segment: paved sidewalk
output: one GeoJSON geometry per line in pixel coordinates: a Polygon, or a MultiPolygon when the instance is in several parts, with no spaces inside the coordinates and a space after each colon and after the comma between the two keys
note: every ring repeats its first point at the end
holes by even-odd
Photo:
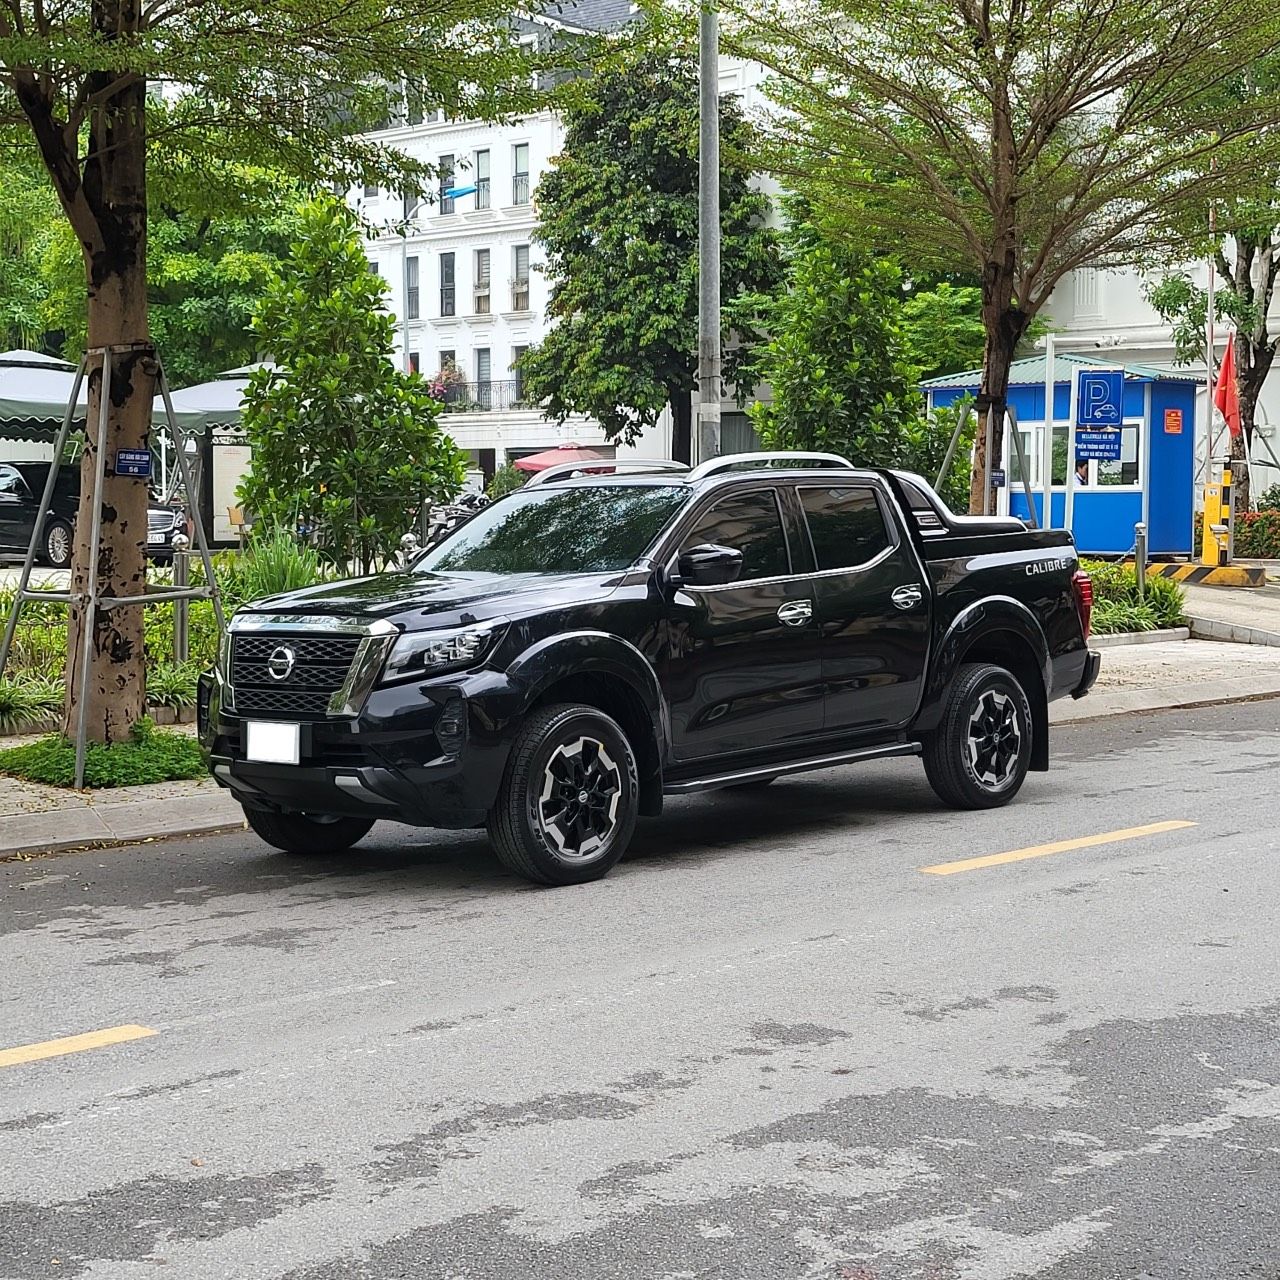
{"type": "Polygon", "coordinates": [[[1239,589],[1198,586],[1185,586],[1186,612],[1192,624],[1192,633],[1205,639],[1232,641],[1243,644],[1280,646],[1280,584],[1255,589],[1239,589]]]}
{"type": "Polygon", "coordinates": [[[1078,701],[1067,699],[1051,703],[1050,718],[1053,723],[1135,712],[1280,695],[1280,649],[1197,639],[1104,648],[1098,683],[1089,695],[1078,701]]]}
{"type": "Polygon", "coordinates": [[[108,845],[169,836],[205,834],[244,826],[241,808],[212,779],[167,783],[83,793],[31,783],[0,775],[0,857],[97,845],[108,845]]]}

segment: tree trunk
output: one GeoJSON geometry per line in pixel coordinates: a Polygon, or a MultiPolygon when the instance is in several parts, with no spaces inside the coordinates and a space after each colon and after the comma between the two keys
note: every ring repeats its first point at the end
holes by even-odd
{"type": "Polygon", "coordinates": [[[671,394],[670,401],[672,420],[671,455],[673,460],[688,464],[692,462],[691,443],[692,403],[692,393],[686,389],[677,389],[671,394]]]}
{"type": "Polygon", "coordinates": [[[998,295],[1004,291],[998,288],[989,305],[987,298],[988,290],[984,285],[983,321],[986,332],[982,378],[975,408],[978,424],[970,489],[970,514],[987,514],[995,511],[995,491],[984,492],[987,457],[987,414],[992,414],[991,450],[992,466],[997,468],[1002,457],[1004,429],[1011,364],[1018,345],[1030,321],[1020,309],[1011,303],[1012,283],[1010,278],[1005,302],[1001,305],[998,295]]]}
{"type": "MultiPolygon", "coordinates": [[[[117,450],[148,447],[157,368],[148,328],[146,266],[145,83],[122,83],[92,116],[81,185],[98,235],[81,239],[86,269],[88,304],[88,349],[114,348],[105,440],[106,470],[102,493],[95,493],[98,427],[102,387],[102,356],[91,355],[87,427],[72,573],[72,593],[87,591],[91,557],[96,556],[99,596],[138,596],[145,588],[148,482],[114,475],[117,450]],[[91,545],[95,505],[102,511],[98,545],[91,545]]],[[[73,733],[82,699],[87,702],[88,740],[105,744],[125,740],[146,709],[142,607],[133,605],[98,609],[90,645],[89,681],[81,688],[79,665],[69,668],[63,731],[73,733]]],[[[75,654],[84,621],[84,610],[72,607],[68,654],[75,654]]],[[[126,23],[137,20],[136,8],[127,0],[118,7],[126,23]]]]}

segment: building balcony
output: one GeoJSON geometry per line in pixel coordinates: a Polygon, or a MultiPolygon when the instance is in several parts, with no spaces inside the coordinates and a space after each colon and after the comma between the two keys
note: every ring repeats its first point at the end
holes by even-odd
{"type": "Polygon", "coordinates": [[[454,384],[446,387],[443,396],[445,413],[470,413],[501,412],[531,409],[536,407],[525,399],[521,381],[508,380],[454,384]]]}

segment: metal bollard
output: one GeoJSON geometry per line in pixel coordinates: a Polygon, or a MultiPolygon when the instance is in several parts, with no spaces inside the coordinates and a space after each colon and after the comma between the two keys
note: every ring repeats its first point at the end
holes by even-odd
{"type": "Polygon", "coordinates": [[[400,538],[400,565],[402,569],[406,568],[417,553],[420,544],[419,537],[411,530],[400,538]]]}
{"type": "MultiPolygon", "coordinates": [[[[174,657],[176,663],[186,663],[189,657],[188,599],[174,600],[174,657]]],[[[189,559],[190,539],[184,532],[176,532],[173,537],[173,578],[175,587],[186,588],[189,584],[189,559]]]]}
{"type": "Polygon", "coordinates": [[[1135,564],[1137,599],[1140,604],[1145,600],[1145,582],[1147,566],[1147,549],[1148,545],[1147,524],[1138,521],[1135,525],[1135,564]]]}

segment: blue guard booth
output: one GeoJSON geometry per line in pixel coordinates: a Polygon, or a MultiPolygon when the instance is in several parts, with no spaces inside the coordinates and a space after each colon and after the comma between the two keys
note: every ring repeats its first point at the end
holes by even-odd
{"type": "MultiPolygon", "coordinates": [[[[1077,424],[1076,462],[1083,467],[1074,481],[1070,527],[1081,552],[1121,555],[1133,549],[1135,523],[1147,523],[1150,555],[1183,556],[1192,554],[1197,380],[1189,375],[1065,353],[1053,359],[1053,470],[1050,497],[1052,527],[1066,528],[1067,504],[1066,469],[1070,421],[1074,407],[1077,424]],[[1116,384],[1109,416],[1090,421],[1090,396],[1109,369],[1116,384]],[[1090,429],[1105,423],[1105,431],[1090,429]]],[[[1047,358],[1041,355],[1013,363],[1009,393],[1011,417],[1000,467],[1006,482],[999,490],[1000,510],[1026,519],[1028,503],[1011,437],[1014,421],[1022,439],[1037,521],[1043,509],[1043,459],[1047,358]]],[[[980,370],[936,378],[923,384],[931,410],[979,393],[980,370]]]]}

